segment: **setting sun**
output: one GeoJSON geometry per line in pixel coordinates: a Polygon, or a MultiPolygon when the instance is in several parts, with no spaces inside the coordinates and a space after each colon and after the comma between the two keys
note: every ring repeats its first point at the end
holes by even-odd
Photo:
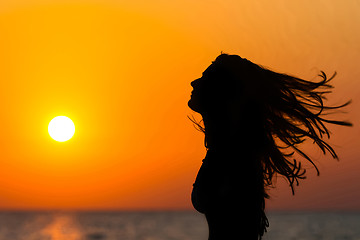
{"type": "Polygon", "coordinates": [[[75,132],[75,126],[72,120],[69,118],[65,116],[57,116],[51,120],[48,126],[48,131],[50,136],[55,140],[61,142],[67,141],[67,140],[71,139],[75,132]]]}

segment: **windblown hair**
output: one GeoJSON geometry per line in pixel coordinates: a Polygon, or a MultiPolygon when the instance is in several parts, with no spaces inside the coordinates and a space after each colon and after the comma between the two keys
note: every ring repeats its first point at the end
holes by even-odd
{"type": "MultiPolygon", "coordinates": [[[[351,126],[351,122],[332,120],[323,117],[328,113],[348,105],[351,101],[338,106],[324,106],[325,95],[334,87],[328,83],[335,77],[336,73],[329,78],[322,70],[319,75],[321,80],[317,82],[309,81],[285,74],[278,73],[267,69],[237,55],[220,54],[212,64],[218,71],[216,75],[226,81],[231,81],[232,89],[240,89],[235,95],[245,94],[251,109],[256,107],[258,121],[263,126],[258,126],[261,130],[265,140],[262,151],[261,161],[263,184],[262,194],[264,199],[269,197],[265,191],[267,187],[273,186],[274,177],[278,175],[285,177],[289,183],[294,195],[294,186],[299,184],[299,180],[305,178],[306,171],[299,160],[294,159],[294,152],[313,164],[319,176],[319,171],[313,160],[299,148],[299,145],[308,139],[313,141],[324,153],[329,152],[334,159],[339,158],[334,150],[323,138],[330,138],[330,133],[325,124],[331,124],[347,126],[351,126]]],[[[265,204],[263,200],[262,205],[263,216],[260,223],[259,238],[262,236],[268,224],[264,211],[265,204]]],[[[201,122],[197,122],[193,117],[192,121],[199,130],[204,132],[206,137],[206,131],[201,122]]],[[[231,99],[236,102],[236,97],[231,99]]]]}
{"type": "Polygon", "coordinates": [[[265,128],[267,132],[270,143],[268,150],[268,155],[263,163],[264,173],[264,178],[266,185],[271,185],[274,174],[279,174],[286,177],[290,184],[293,193],[294,195],[294,184],[299,185],[299,179],[304,179],[306,170],[302,168],[301,162],[291,158],[295,152],[310,162],[315,168],[319,176],[319,170],[311,158],[297,147],[307,139],[311,139],[321,150],[324,153],[329,152],[333,158],[338,159],[336,152],[328,143],[323,140],[324,136],[330,138],[330,133],[324,123],[347,126],[351,126],[351,123],[344,121],[330,120],[323,117],[327,111],[341,108],[349,104],[350,101],[338,106],[325,106],[323,100],[326,100],[325,94],[330,93],[329,89],[334,87],[328,83],[335,77],[336,73],[329,78],[322,71],[318,76],[323,79],[318,82],[312,82],[284,74],[276,73],[262,68],[265,77],[272,83],[268,91],[272,93],[265,106],[265,128]],[[280,149],[289,149],[293,150],[289,153],[283,153],[280,149]],[[277,144],[275,139],[279,140],[277,144]]]}

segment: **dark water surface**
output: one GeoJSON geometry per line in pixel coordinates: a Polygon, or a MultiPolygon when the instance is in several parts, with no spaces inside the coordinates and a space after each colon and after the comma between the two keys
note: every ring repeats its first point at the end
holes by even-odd
{"type": "MultiPolygon", "coordinates": [[[[206,221],[202,215],[192,211],[184,211],[182,212],[0,212],[0,240],[122,240],[207,240],[207,228],[206,221]]],[[[318,240],[322,239],[327,240],[360,240],[360,213],[278,213],[274,212],[268,214],[270,222],[270,228],[263,240],[306,240],[318,240]]]]}

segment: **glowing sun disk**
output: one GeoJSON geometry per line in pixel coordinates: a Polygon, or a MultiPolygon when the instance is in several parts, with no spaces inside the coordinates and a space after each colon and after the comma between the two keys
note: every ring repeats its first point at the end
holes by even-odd
{"type": "Polygon", "coordinates": [[[48,130],[50,137],[59,142],[63,142],[68,140],[71,139],[75,132],[75,126],[72,120],[69,118],[65,116],[57,116],[51,120],[48,126],[48,130]]]}

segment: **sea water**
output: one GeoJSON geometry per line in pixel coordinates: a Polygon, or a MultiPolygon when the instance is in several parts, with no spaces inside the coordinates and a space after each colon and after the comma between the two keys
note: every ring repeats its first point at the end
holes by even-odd
{"type": "MultiPolygon", "coordinates": [[[[168,212],[0,212],[0,240],[207,240],[208,234],[207,225],[204,216],[194,211],[168,212]]],[[[270,223],[270,227],[263,240],[360,240],[360,213],[332,213],[328,212],[316,213],[300,213],[270,212],[268,216],[270,223]]]]}

